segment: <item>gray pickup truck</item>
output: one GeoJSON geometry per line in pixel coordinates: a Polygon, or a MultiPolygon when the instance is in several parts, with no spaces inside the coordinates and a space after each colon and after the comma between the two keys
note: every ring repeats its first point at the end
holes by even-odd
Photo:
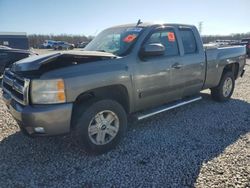
{"type": "Polygon", "coordinates": [[[27,58],[14,63],[11,68],[5,70],[2,86],[4,99],[11,113],[18,123],[22,131],[28,135],[37,136],[55,135],[69,133],[73,134],[72,138],[77,139],[80,145],[90,151],[99,153],[107,151],[116,145],[124,133],[127,127],[127,117],[132,114],[139,120],[149,117],[158,113],[202,99],[199,94],[201,90],[211,89],[212,98],[218,101],[227,101],[233,93],[236,79],[244,74],[244,68],[246,61],[246,47],[239,46],[220,48],[209,46],[204,48],[202,41],[196,27],[190,25],[174,24],[161,24],[139,23],[113,27],[103,31],[81,51],[60,52],[27,58]]]}

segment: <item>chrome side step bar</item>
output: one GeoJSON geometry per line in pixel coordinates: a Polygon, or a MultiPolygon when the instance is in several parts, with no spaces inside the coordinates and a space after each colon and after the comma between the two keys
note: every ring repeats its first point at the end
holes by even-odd
{"type": "Polygon", "coordinates": [[[200,95],[199,97],[195,97],[186,99],[170,104],[165,105],[157,108],[155,109],[150,110],[138,115],[136,118],[138,119],[136,120],[141,120],[157,114],[173,109],[187,104],[201,100],[202,98],[200,95]]]}

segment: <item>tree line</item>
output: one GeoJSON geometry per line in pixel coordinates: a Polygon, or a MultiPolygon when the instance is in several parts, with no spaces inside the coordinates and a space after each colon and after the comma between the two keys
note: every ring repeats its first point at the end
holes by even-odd
{"type": "MultiPolygon", "coordinates": [[[[32,35],[28,35],[29,43],[30,47],[37,48],[41,47],[42,43],[46,40],[65,41],[76,45],[80,43],[81,42],[87,42],[91,41],[94,37],[93,36],[75,35],[69,35],[65,34],[57,35],[44,35],[30,34],[32,35]]],[[[250,32],[248,33],[237,34],[227,35],[206,35],[202,36],[203,43],[207,43],[212,42],[216,40],[240,40],[243,38],[250,38],[250,32]]]]}
{"type": "Polygon", "coordinates": [[[29,43],[30,47],[36,48],[40,48],[41,46],[45,41],[45,40],[62,41],[68,42],[76,45],[82,42],[88,42],[92,40],[93,38],[93,36],[75,35],[69,35],[65,34],[57,35],[52,35],[30,34],[32,35],[28,35],[29,43]]]}
{"type": "Polygon", "coordinates": [[[242,33],[227,35],[206,35],[202,36],[203,43],[207,43],[212,42],[218,40],[234,40],[238,41],[244,38],[250,38],[250,32],[246,33],[242,33]]]}

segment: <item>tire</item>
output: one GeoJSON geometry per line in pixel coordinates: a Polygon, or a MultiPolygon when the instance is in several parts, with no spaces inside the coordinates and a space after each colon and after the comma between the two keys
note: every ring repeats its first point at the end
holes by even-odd
{"type": "Polygon", "coordinates": [[[213,88],[211,88],[211,94],[212,98],[216,101],[223,102],[228,101],[231,97],[233,93],[235,85],[235,81],[234,74],[231,72],[227,72],[223,74],[219,84],[217,87],[213,88]]]}
{"type": "Polygon", "coordinates": [[[124,109],[120,104],[115,101],[111,100],[101,100],[94,102],[83,107],[84,110],[76,122],[76,126],[74,132],[74,136],[77,140],[80,146],[87,150],[88,152],[100,154],[109,151],[115,147],[118,143],[124,134],[127,128],[127,118],[126,113],[124,109]]]}

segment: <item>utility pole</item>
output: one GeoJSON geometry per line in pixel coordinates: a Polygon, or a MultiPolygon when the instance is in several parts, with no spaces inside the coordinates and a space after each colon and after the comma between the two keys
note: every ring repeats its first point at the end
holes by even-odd
{"type": "Polygon", "coordinates": [[[203,26],[203,21],[200,21],[198,24],[198,28],[200,35],[202,34],[203,26]]]}

